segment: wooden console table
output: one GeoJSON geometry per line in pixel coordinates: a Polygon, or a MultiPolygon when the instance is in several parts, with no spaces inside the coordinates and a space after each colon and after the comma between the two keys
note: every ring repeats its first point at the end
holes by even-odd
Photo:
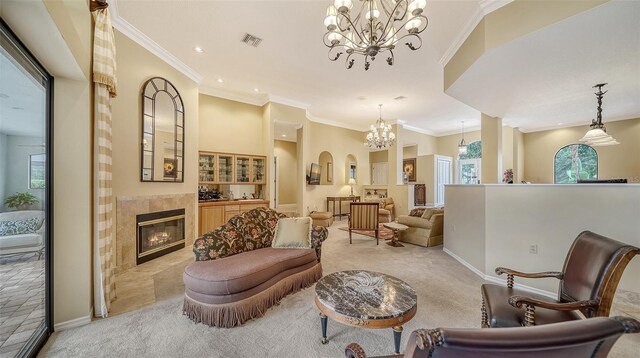
{"type": "Polygon", "coordinates": [[[326,206],[328,212],[331,212],[333,216],[339,219],[344,215],[348,215],[348,213],[342,213],[342,202],[360,202],[360,196],[338,196],[336,197],[327,197],[327,202],[326,206]],[[336,203],[338,203],[338,207],[336,212],[336,203]],[[330,205],[331,202],[331,207],[330,205]]]}

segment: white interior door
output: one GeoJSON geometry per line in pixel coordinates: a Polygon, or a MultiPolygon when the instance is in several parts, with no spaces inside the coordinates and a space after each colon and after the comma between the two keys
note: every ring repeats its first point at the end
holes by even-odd
{"type": "Polygon", "coordinates": [[[463,159],[458,161],[458,184],[481,184],[481,159],[463,159]]]}
{"type": "Polygon", "coordinates": [[[372,185],[387,185],[388,177],[388,162],[382,162],[380,163],[372,163],[372,185]]]}
{"type": "Polygon", "coordinates": [[[435,178],[434,189],[435,190],[434,197],[434,204],[438,206],[440,205],[444,205],[445,201],[445,185],[452,184],[452,157],[436,156],[435,170],[436,174],[434,180],[435,178]]]}

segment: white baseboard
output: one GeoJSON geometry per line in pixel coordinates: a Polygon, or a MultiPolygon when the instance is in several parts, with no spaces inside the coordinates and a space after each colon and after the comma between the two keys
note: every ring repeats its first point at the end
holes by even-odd
{"type": "Polygon", "coordinates": [[[71,320],[63,322],[58,323],[54,325],[54,331],[60,331],[72,328],[83,326],[89,324],[91,321],[91,315],[86,315],[88,316],[81,317],[71,320]]]}
{"type": "MultiPolygon", "coordinates": [[[[490,282],[495,283],[501,284],[506,286],[506,278],[501,278],[491,275],[486,274],[446,248],[443,248],[443,251],[466,267],[480,277],[485,280],[490,282]]],[[[524,291],[545,296],[550,298],[557,299],[558,296],[557,293],[552,292],[517,283],[514,283],[514,287],[524,291]]]]}

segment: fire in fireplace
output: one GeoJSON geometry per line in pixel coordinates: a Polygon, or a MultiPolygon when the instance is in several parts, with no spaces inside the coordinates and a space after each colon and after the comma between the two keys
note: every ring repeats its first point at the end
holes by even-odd
{"type": "Polygon", "coordinates": [[[185,231],[184,227],[185,221],[185,209],[174,210],[144,214],[136,215],[137,229],[137,255],[136,262],[138,265],[185,247],[185,231]]]}

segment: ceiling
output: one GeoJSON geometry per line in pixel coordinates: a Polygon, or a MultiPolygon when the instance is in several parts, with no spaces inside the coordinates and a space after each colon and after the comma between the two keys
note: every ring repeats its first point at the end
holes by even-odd
{"type": "Polygon", "coordinates": [[[608,91],[603,100],[603,122],[640,117],[640,1],[611,1],[554,25],[529,34],[486,53],[448,89],[447,93],[489,115],[503,118],[503,123],[529,131],[588,124],[595,117],[597,103],[592,86],[599,83],[609,83],[603,88],[608,91]]]}
{"type": "Polygon", "coordinates": [[[45,123],[44,117],[45,93],[44,89],[41,85],[34,81],[32,77],[24,72],[11,60],[6,56],[8,56],[0,47],[0,134],[19,136],[33,136],[44,137],[45,123]]]}
{"type": "Polygon", "coordinates": [[[232,93],[245,98],[278,99],[307,108],[312,118],[341,123],[346,127],[364,130],[378,118],[378,103],[384,104],[382,118],[399,122],[431,134],[440,135],[458,132],[464,119],[466,128],[479,129],[480,110],[503,119],[506,124],[532,130],[553,126],[562,118],[562,123],[587,124],[596,108],[590,87],[597,82],[609,82],[611,91],[605,98],[605,118],[631,118],[638,113],[629,99],[637,92],[640,82],[631,83],[637,71],[640,56],[638,2],[613,1],[511,42],[487,53],[445,94],[443,90],[443,67],[439,62],[450,50],[489,3],[505,4],[510,1],[428,1],[426,11],[430,26],[422,35],[425,45],[415,53],[406,48],[397,48],[394,66],[388,66],[381,57],[366,72],[359,60],[351,70],[346,69],[343,61],[330,62],[321,38],[326,30],[322,23],[329,1],[160,1],[118,0],[113,9],[117,15],[203,77],[201,88],[202,93],[232,93]],[[246,32],[264,39],[258,48],[250,47],[240,41],[246,32]],[[192,50],[196,46],[205,49],[202,54],[192,50]],[[624,92],[624,99],[615,97],[624,92]],[[407,99],[394,100],[399,95],[407,99]]]}

